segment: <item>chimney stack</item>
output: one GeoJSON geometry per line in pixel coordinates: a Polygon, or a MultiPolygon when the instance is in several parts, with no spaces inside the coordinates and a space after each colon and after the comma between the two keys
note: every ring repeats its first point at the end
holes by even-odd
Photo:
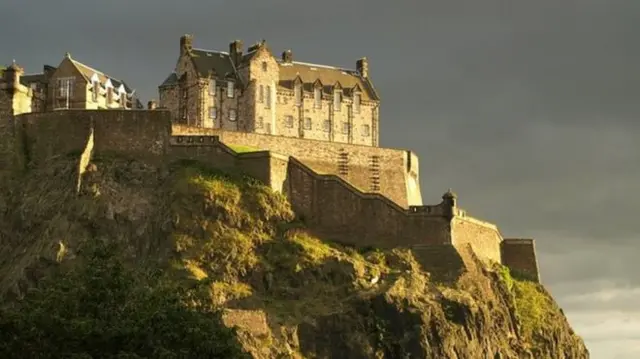
{"type": "Polygon", "coordinates": [[[356,69],[361,76],[365,78],[369,77],[368,76],[369,67],[367,58],[363,57],[356,62],[356,69]]]}
{"type": "Polygon", "coordinates": [[[193,45],[193,35],[188,34],[184,34],[180,39],[180,55],[183,55],[191,52],[193,45]]]}
{"type": "Polygon", "coordinates": [[[293,58],[292,49],[291,51],[290,49],[283,52],[281,57],[283,63],[291,63],[293,62],[293,58]]]}
{"type": "Polygon", "coordinates": [[[55,67],[48,65],[44,65],[43,70],[44,75],[47,80],[52,76],[56,69],[55,67]]]}
{"type": "Polygon", "coordinates": [[[152,101],[148,101],[148,110],[155,110],[157,108],[157,104],[155,100],[150,100],[152,101]]]}
{"type": "Polygon", "coordinates": [[[242,56],[243,50],[243,42],[240,40],[235,40],[229,44],[229,55],[233,63],[237,66],[242,56]]]}

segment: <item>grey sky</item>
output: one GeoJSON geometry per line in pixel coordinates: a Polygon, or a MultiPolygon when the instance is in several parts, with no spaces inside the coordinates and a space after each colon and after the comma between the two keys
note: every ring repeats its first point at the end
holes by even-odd
{"type": "Polygon", "coordinates": [[[89,3],[81,0],[33,1],[4,0],[0,4],[0,42],[5,50],[0,60],[7,64],[13,57],[30,72],[40,71],[44,63],[57,65],[66,51],[81,61],[128,82],[147,100],[157,96],[156,88],[176,63],[180,34],[194,33],[196,46],[225,50],[230,40],[241,39],[248,45],[265,37],[275,53],[291,47],[297,60],[352,67],[360,56],[369,57],[371,76],[383,99],[381,120],[382,146],[411,148],[420,155],[424,202],[434,204],[449,186],[460,195],[460,203],[474,216],[497,222],[506,236],[531,236],[537,239],[543,280],[556,296],[578,333],[584,336],[595,358],[640,358],[640,310],[634,304],[640,301],[640,247],[637,234],[637,210],[640,203],[640,120],[640,0],[439,1],[379,0],[321,1],[266,0],[262,1],[217,1],[115,0],[89,3]]]}

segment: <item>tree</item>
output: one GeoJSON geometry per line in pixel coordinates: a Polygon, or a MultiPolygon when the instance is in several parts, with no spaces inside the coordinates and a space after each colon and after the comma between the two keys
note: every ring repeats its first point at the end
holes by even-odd
{"type": "Polygon", "coordinates": [[[26,296],[16,307],[5,309],[0,312],[0,358],[132,358],[247,358],[236,339],[234,330],[223,326],[220,312],[211,307],[210,300],[195,288],[187,288],[165,278],[160,270],[139,271],[128,267],[116,259],[114,246],[96,245],[84,257],[86,261],[79,269],[54,274],[26,296]]]}

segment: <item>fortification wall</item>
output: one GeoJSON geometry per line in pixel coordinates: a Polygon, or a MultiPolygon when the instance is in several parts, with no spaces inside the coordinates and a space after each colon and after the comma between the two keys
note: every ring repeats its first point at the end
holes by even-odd
{"type": "Polygon", "coordinates": [[[289,155],[294,157],[318,173],[325,174],[331,174],[339,176],[363,192],[380,193],[389,198],[402,207],[423,204],[418,183],[418,157],[409,151],[348,144],[261,134],[190,127],[173,124],[172,135],[196,135],[219,136],[220,140],[229,145],[242,145],[289,155]]]}
{"type": "Polygon", "coordinates": [[[452,242],[454,246],[461,247],[468,244],[478,256],[484,260],[490,260],[501,263],[501,253],[500,244],[503,239],[496,225],[467,216],[465,212],[459,210],[451,221],[452,235],[452,242]]]}
{"type": "Polygon", "coordinates": [[[168,157],[173,160],[187,159],[197,161],[215,168],[227,171],[243,173],[261,181],[276,191],[282,191],[286,177],[288,157],[267,151],[243,153],[237,153],[221,142],[217,136],[172,136],[169,140],[169,146],[167,150],[168,157]]]}
{"type": "Polygon", "coordinates": [[[52,157],[83,152],[92,132],[93,134],[93,153],[118,153],[133,157],[148,159],[161,159],[167,146],[170,129],[170,114],[165,111],[100,110],[66,110],[61,111],[38,113],[32,113],[16,116],[16,124],[24,134],[27,160],[35,165],[45,162],[52,157]]]}
{"type": "Polygon", "coordinates": [[[450,244],[450,227],[444,205],[412,207],[407,210],[381,195],[363,193],[337,176],[317,174],[310,168],[296,159],[290,157],[286,192],[296,213],[301,216],[314,232],[326,239],[357,246],[374,246],[386,248],[398,246],[407,246],[415,244],[450,244]]]}
{"type": "Polygon", "coordinates": [[[538,282],[540,281],[540,277],[537,259],[535,249],[535,241],[532,239],[512,239],[506,239],[501,243],[502,257],[502,263],[512,271],[514,275],[538,282]]]}

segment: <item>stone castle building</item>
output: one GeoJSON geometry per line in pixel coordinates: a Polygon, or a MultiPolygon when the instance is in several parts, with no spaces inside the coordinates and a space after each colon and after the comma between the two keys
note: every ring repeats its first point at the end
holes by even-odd
{"type": "Polygon", "coordinates": [[[12,102],[9,107],[1,106],[5,111],[10,109],[11,114],[18,114],[34,112],[42,112],[66,109],[142,109],[142,103],[136,98],[135,93],[126,83],[71,58],[68,52],[57,67],[44,65],[42,72],[25,74],[24,69],[15,63],[15,62],[3,70],[0,79],[0,88],[9,92],[3,91],[5,96],[9,93],[12,97],[4,100],[12,102]]]}
{"type": "Polygon", "coordinates": [[[357,61],[355,70],[294,61],[292,50],[284,51],[280,58],[274,57],[265,41],[252,45],[245,53],[241,40],[230,43],[228,52],[193,48],[193,35],[183,35],[180,40],[180,52],[175,70],[159,87],[159,107],[170,110],[178,123],[194,127],[211,128],[374,146],[379,144],[379,111],[380,99],[370,79],[368,60],[364,58],[357,61]]]}
{"type": "Polygon", "coordinates": [[[66,55],[58,67],[44,66],[43,73],[27,74],[15,63],[3,70],[0,79],[0,177],[46,163],[57,156],[78,156],[78,182],[93,156],[110,153],[152,161],[159,164],[182,160],[193,160],[215,168],[248,174],[287,196],[295,212],[309,230],[328,241],[361,247],[410,248],[426,270],[447,277],[475,268],[478,262],[501,263],[535,281],[540,281],[534,241],[530,239],[504,238],[496,225],[473,217],[457,205],[457,196],[448,190],[439,204],[423,205],[420,188],[418,155],[409,150],[379,147],[379,97],[371,82],[366,59],[357,60],[356,71],[293,61],[291,51],[285,51],[280,59],[274,58],[264,40],[243,52],[241,41],[232,42],[228,53],[193,48],[193,36],[185,35],[180,40],[180,54],[175,71],[160,85],[160,109],[151,102],[148,110],[143,109],[133,90],[123,82],[79,62],[66,55]]]}

